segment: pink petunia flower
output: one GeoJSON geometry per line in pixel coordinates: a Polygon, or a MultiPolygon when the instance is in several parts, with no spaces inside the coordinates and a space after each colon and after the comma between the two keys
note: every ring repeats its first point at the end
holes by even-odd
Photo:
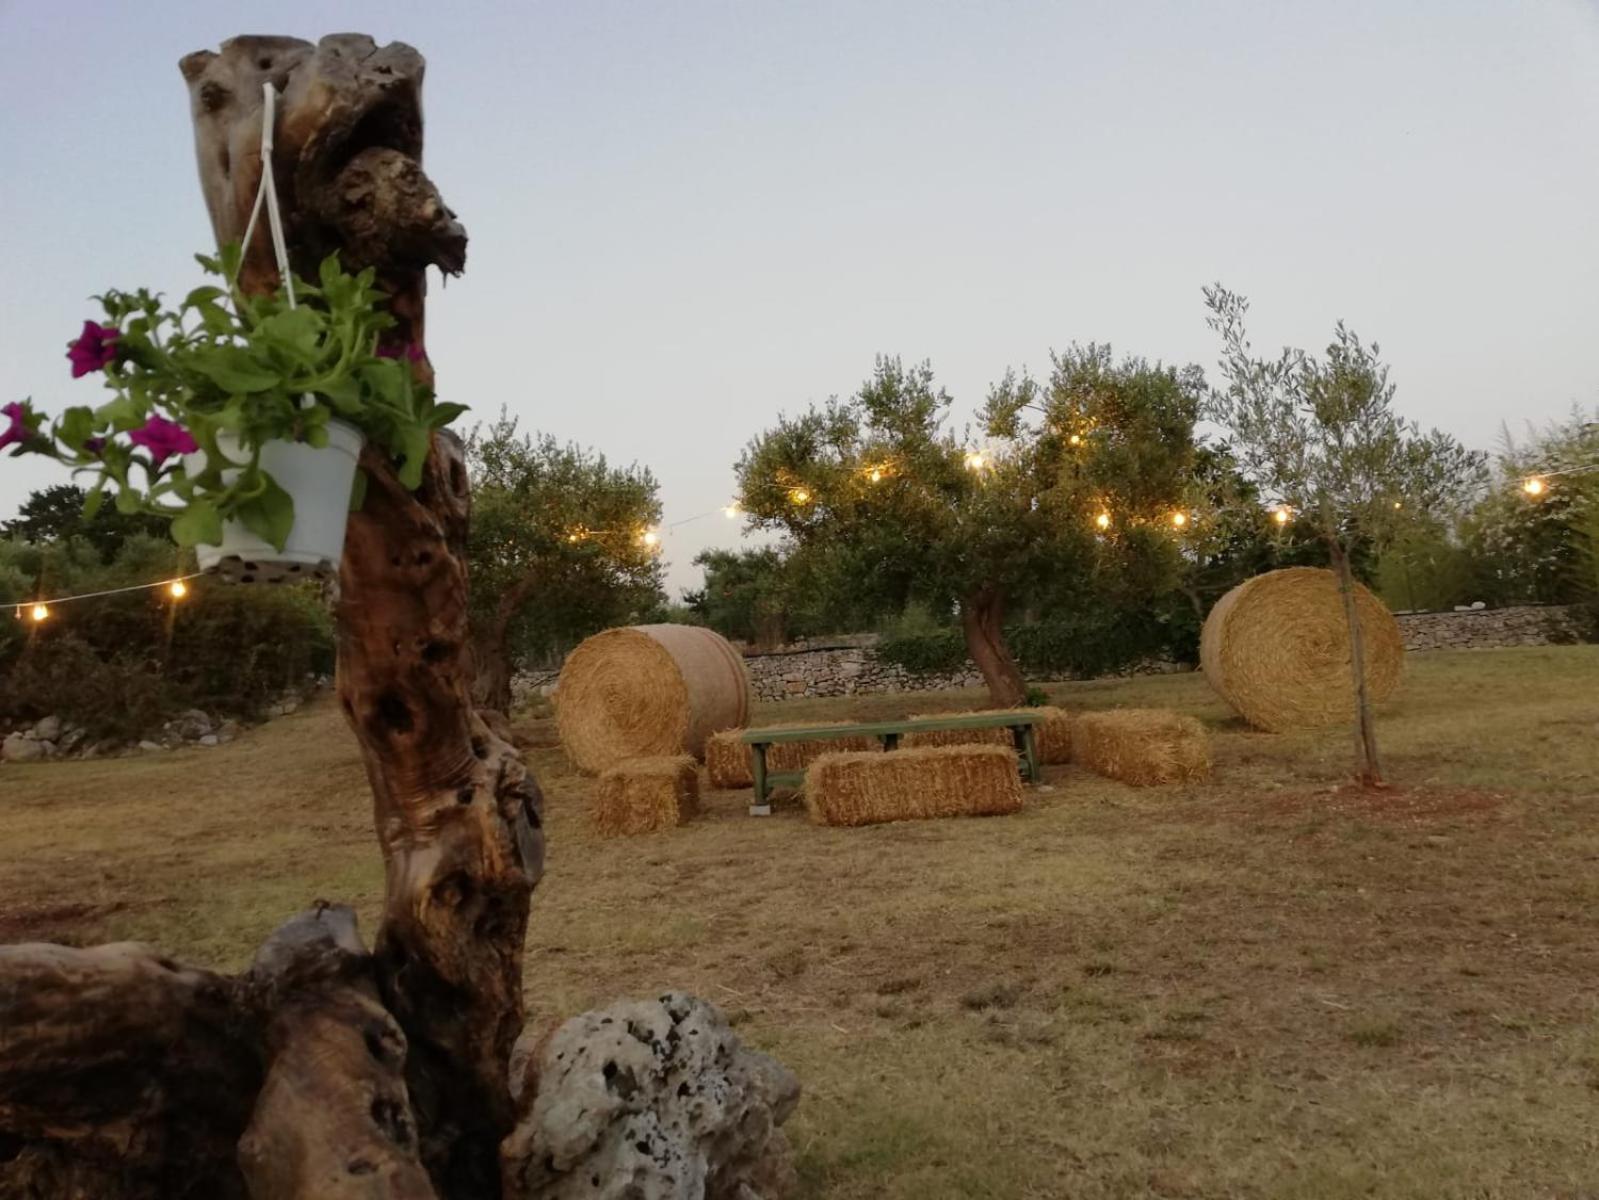
{"type": "Polygon", "coordinates": [[[158,466],[170,456],[195,452],[199,449],[198,444],[189,432],[180,425],[159,416],[152,415],[142,427],[130,432],[129,441],[150,451],[154,465],[158,466]]]}
{"type": "Polygon", "coordinates": [[[0,435],[0,449],[27,441],[33,435],[26,422],[27,410],[20,402],[12,402],[0,407],[0,415],[9,418],[9,425],[0,435]]]}
{"type": "Polygon", "coordinates": [[[80,337],[69,344],[67,355],[72,364],[72,377],[77,378],[94,371],[101,370],[115,359],[116,353],[114,343],[120,335],[116,327],[99,325],[91,321],[85,321],[80,337]]]}

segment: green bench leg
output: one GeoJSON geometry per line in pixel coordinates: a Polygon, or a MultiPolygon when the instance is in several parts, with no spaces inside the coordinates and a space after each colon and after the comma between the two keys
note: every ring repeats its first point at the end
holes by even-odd
{"type": "Polygon", "coordinates": [[[767,744],[757,743],[752,746],[752,770],[754,795],[749,810],[750,816],[770,816],[771,812],[766,758],[767,744]]]}
{"type": "Polygon", "coordinates": [[[1012,727],[1013,737],[1021,757],[1022,772],[1027,782],[1035,785],[1040,782],[1040,770],[1036,745],[1035,727],[1031,724],[1012,727]]]}

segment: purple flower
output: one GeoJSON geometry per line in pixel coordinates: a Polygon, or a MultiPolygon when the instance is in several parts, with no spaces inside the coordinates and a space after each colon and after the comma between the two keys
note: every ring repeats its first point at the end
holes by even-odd
{"type": "Polygon", "coordinates": [[[380,345],[375,352],[377,357],[384,358],[399,358],[403,357],[412,363],[419,363],[426,360],[426,354],[420,345],[412,342],[403,346],[394,344],[380,345]]]}
{"type": "Polygon", "coordinates": [[[32,432],[26,420],[28,412],[21,402],[13,402],[0,407],[0,415],[9,418],[9,425],[0,435],[0,450],[10,445],[25,442],[31,438],[32,432]]]}
{"type": "Polygon", "coordinates": [[[151,416],[142,428],[131,431],[128,439],[135,445],[144,447],[151,452],[154,465],[158,466],[170,456],[196,452],[199,447],[192,435],[180,425],[159,416],[151,416]]]}
{"type": "Polygon", "coordinates": [[[77,340],[69,344],[67,356],[72,364],[72,378],[78,378],[89,373],[102,369],[114,360],[116,353],[114,343],[120,335],[116,327],[99,325],[91,321],[85,321],[82,332],[77,340]]]}

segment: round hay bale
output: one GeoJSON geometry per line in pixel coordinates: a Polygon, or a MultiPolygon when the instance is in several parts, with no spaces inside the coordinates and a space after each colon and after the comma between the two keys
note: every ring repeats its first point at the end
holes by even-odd
{"type": "Polygon", "coordinates": [[[562,746],[578,769],[595,774],[624,759],[685,754],[701,757],[709,734],[747,723],[751,695],[741,656],[725,639],[707,628],[676,625],[646,625],[608,630],[586,639],[567,657],[559,677],[557,721],[562,746]]]}
{"type": "MultiPolygon", "coordinates": [[[[1348,721],[1355,716],[1350,641],[1336,575],[1326,569],[1299,567],[1268,572],[1238,585],[1217,602],[1203,625],[1200,663],[1208,681],[1252,726],[1276,732],[1348,721]]],[[[1400,680],[1404,647],[1399,625],[1385,604],[1370,591],[1356,583],[1356,609],[1363,636],[1366,682],[1372,702],[1380,702],[1391,694],[1400,680]]]]}

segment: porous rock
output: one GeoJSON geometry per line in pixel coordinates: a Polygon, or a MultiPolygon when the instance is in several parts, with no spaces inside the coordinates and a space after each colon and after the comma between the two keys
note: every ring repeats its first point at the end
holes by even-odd
{"type": "Polygon", "coordinates": [[[501,1148],[506,1197],[520,1200],[781,1200],[793,1193],[795,1181],[788,1141],[779,1128],[798,1104],[799,1084],[792,1072],[771,1057],[743,1046],[719,1011],[705,1001],[677,992],[649,1001],[624,1001],[572,1018],[527,1053],[522,1117],[501,1148]]]}
{"type": "Polygon", "coordinates": [[[36,760],[44,756],[45,751],[41,743],[20,733],[11,733],[0,744],[0,760],[11,762],[23,762],[36,760]]]}

